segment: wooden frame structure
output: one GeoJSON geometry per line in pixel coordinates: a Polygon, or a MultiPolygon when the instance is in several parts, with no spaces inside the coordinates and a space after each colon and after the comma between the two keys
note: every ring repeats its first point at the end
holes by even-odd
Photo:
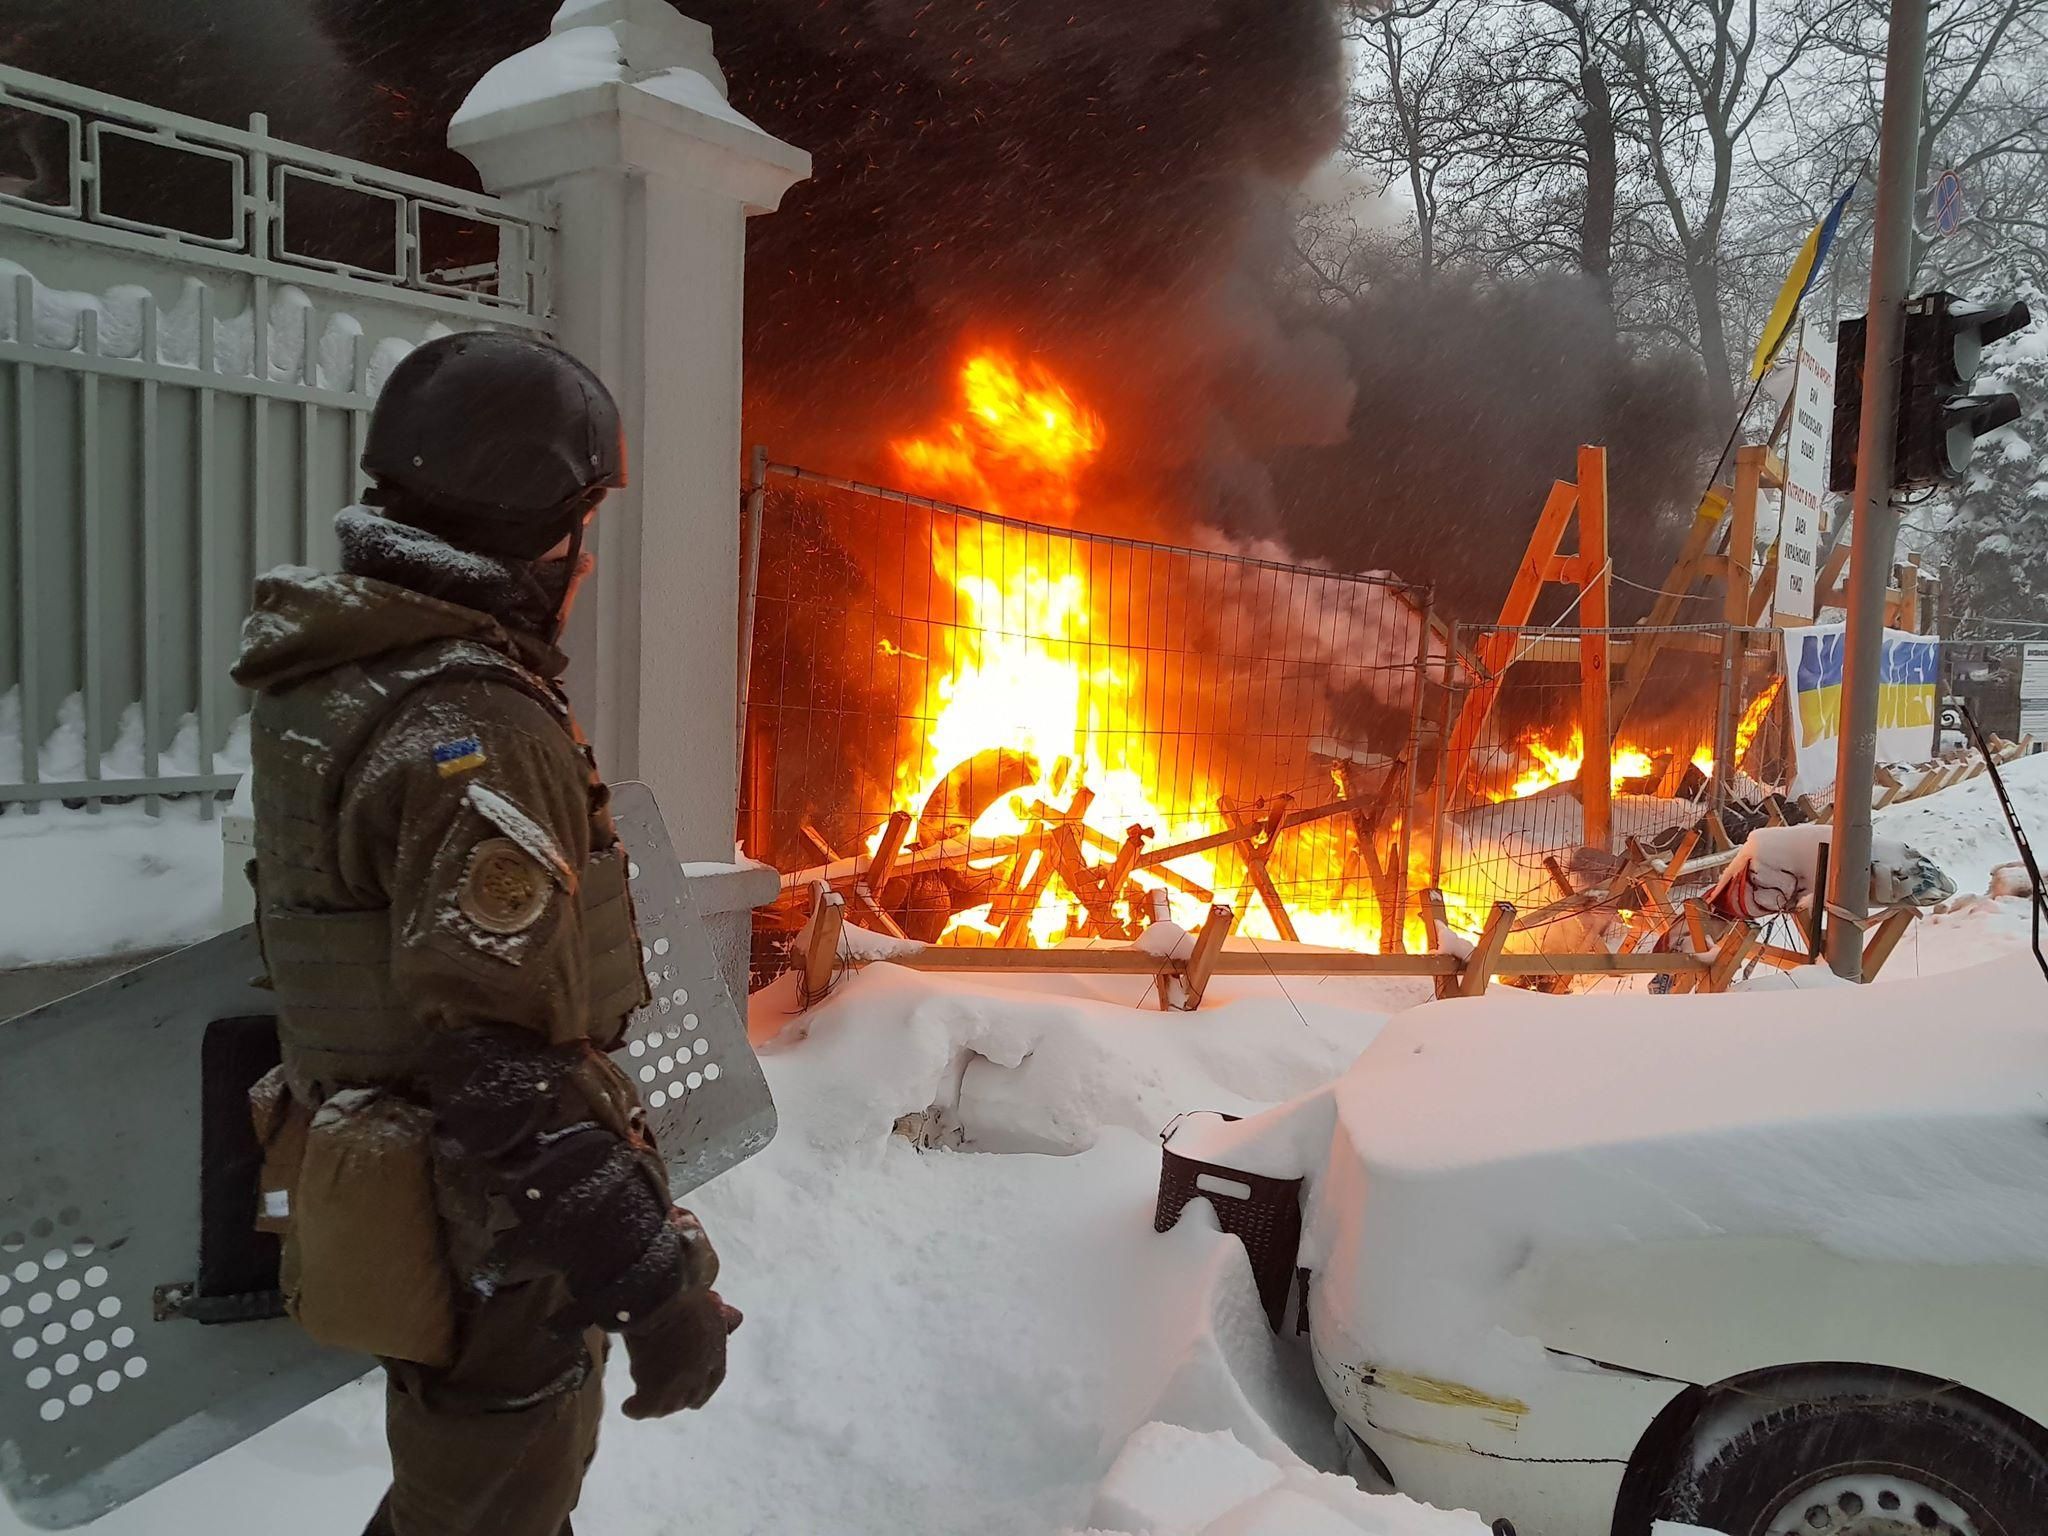
{"type": "Polygon", "coordinates": [[[1587,842],[1605,847],[1611,838],[1611,742],[1609,648],[1611,573],[1607,533],[1607,456],[1605,447],[1585,445],[1578,450],[1578,482],[1554,482],[1503,605],[1499,622],[1486,636],[1476,654],[1482,680],[1469,692],[1458,714],[1438,768],[1435,793],[1440,807],[1457,793],[1510,666],[1521,657],[1516,649],[1545,585],[1556,582],[1576,586],[1580,593],[1576,606],[1582,633],[1575,643],[1581,674],[1581,720],[1585,749],[1579,781],[1587,842]],[[1577,554],[1562,554],[1563,538],[1576,515],[1579,531],[1577,554]]]}
{"type": "Polygon", "coordinates": [[[1277,931],[1287,942],[1299,942],[1299,933],[1268,864],[1285,834],[1340,816],[1352,823],[1361,865],[1381,905],[1383,948],[1398,949],[1405,886],[1382,829],[1408,776],[1407,757],[1386,762],[1375,777],[1346,762],[1332,771],[1341,793],[1324,804],[1301,808],[1287,795],[1256,801],[1218,800],[1221,831],[1151,848],[1152,828],[1132,825],[1120,843],[1083,819],[1094,797],[1084,787],[1063,810],[1034,801],[1023,833],[998,839],[957,838],[930,848],[905,849],[910,817],[902,811],[892,813],[872,854],[843,855],[807,822],[802,835],[825,862],[782,876],[784,895],[824,887],[838,892],[860,926],[901,939],[904,931],[880,904],[880,892],[893,875],[977,865],[1000,868],[989,918],[1004,949],[1028,952],[1031,942],[1030,919],[1056,872],[1087,911],[1086,937],[1124,939],[1134,923],[1118,921],[1116,906],[1136,911],[1134,876],[1141,872],[1201,902],[1213,903],[1219,894],[1170,866],[1177,859],[1226,848],[1235,849],[1245,866],[1245,878],[1228,910],[1242,914],[1254,897],[1265,905],[1277,931]]]}
{"type": "MultiPolygon", "coordinates": [[[[1161,1008],[1190,1012],[1202,1006],[1208,984],[1215,976],[1407,976],[1432,978],[1439,998],[1481,996],[1494,980],[1641,975],[1672,975],[1675,990],[1721,991],[1763,949],[1754,925],[1734,923],[1709,955],[1691,952],[1551,954],[1506,952],[1505,945],[1517,925],[1516,908],[1505,902],[1496,904],[1479,939],[1463,954],[1442,949],[1420,954],[1387,954],[1227,947],[1236,916],[1229,906],[1215,905],[1185,956],[1089,942],[1047,950],[935,944],[870,956],[848,953],[844,944],[845,900],[821,882],[813,886],[811,916],[796,945],[800,1000],[807,1008],[823,997],[842,969],[886,962],[925,972],[968,973],[1044,972],[1151,976],[1161,1008]]],[[[1441,893],[1426,892],[1424,908],[1442,914],[1441,893]]]]}
{"type": "MultiPolygon", "coordinates": [[[[1421,698],[1409,747],[1376,777],[1359,762],[1332,762],[1335,799],[1304,807],[1293,796],[1217,801],[1218,830],[1158,847],[1151,827],[1131,826],[1121,840],[1086,823],[1092,792],[1081,788],[1064,808],[1034,801],[1018,835],[906,849],[911,816],[892,812],[871,854],[841,855],[809,824],[801,830],[825,862],[782,877],[785,894],[809,891],[811,912],[796,952],[806,1003],[820,997],[847,963],[841,943],[847,919],[901,942],[904,930],[881,902],[891,877],[938,869],[994,871],[993,945],[900,947],[889,959],[919,970],[965,972],[1032,970],[1152,975],[1161,1007],[1195,1009],[1214,975],[1429,975],[1441,997],[1483,994],[1491,980],[1668,974],[1676,991],[1721,991],[1745,966],[1807,964],[1809,956],[1767,944],[1752,923],[1727,923],[1676,889],[1732,859],[1736,845],[1714,809],[1665,856],[1630,838],[1617,870],[1595,888],[1577,889],[1556,858],[1545,860],[1557,898],[1529,913],[1500,902],[1472,943],[1450,932],[1440,892],[1420,893],[1428,951],[1401,954],[1408,874],[1384,827],[1401,810],[1403,847],[1418,814],[1440,818],[1460,789],[1509,670],[1522,659],[1577,662],[1583,754],[1578,782],[1586,844],[1613,848],[1612,753],[1618,731],[1639,701],[1658,655],[1667,648],[1737,653],[1732,639],[1683,632],[1681,605],[1707,594],[1694,589],[1721,580],[1722,621],[1732,630],[1758,629],[1775,590],[1775,549],[1754,568],[1759,496],[1784,484],[1783,462],[1763,444],[1738,448],[1730,480],[1709,490],[1639,636],[1611,637],[1607,450],[1588,444],[1578,450],[1576,483],[1553,483],[1495,624],[1475,653],[1475,679],[1454,719],[1442,721],[1433,786],[1419,783],[1421,698]],[[1381,954],[1268,950],[1229,943],[1240,916],[1259,900],[1283,941],[1299,944],[1299,931],[1268,865],[1284,835],[1337,816],[1350,820],[1362,877],[1370,881],[1381,911],[1381,954]],[[1190,950],[1178,959],[1124,946],[1142,927],[1140,872],[1209,906],[1190,950]],[[1508,951],[1514,935],[1599,909],[1619,910],[1625,925],[1618,953],[1532,954],[1508,951]],[[1076,898],[1075,944],[1035,950],[1030,921],[1056,874],[1076,898]],[[1219,894],[1172,865],[1176,859],[1231,848],[1244,867],[1237,890],[1219,894]],[[1554,583],[1576,587],[1571,629],[1525,637],[1544,587],[1554,583]],[[1689,947],[1659,949],[1677,933],[1689,947]],[[1563,552],[1575,519],[1577,550],[1563,552]]],[[[1880,806],[1933,793],[1984,771],[1976,760],[1935,764],[1911,782],[1881,771],[1880,806]]],[[[1874,924],[1866,981],[1884,964],[1915,914],[1891,912],[1874,924]]],[[[1824,562],[1817,601],[1835,601],[1850,549],[1844,542],[1824,562]]],[[[1916,621],[1925,584],[1916,566],[1895,597],[1900,622],[1916,621]]],[[[1715,739],[1715,759],[1737,756],[1726,720],[1715,739]]],[[[1663,794],[1685,766],[1674,758],[1663,794]]]]}

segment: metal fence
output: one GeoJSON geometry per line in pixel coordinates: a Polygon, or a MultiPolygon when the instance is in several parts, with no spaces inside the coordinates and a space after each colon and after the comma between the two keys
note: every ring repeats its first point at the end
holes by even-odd
{"type": "Polygon", "coordinates": [[[0,588],[10,611],[0,623],[0,805],[161,795],[231,790],[241,698],[226,675],[254,575],[278,563],[332,561],[331,513],[352,499],[366,415],[388,368],[421,340],[450,329],[546,329],[549,225],[538,210],[340,158],[270,137],[259,115],[246,133],[0,67],[0,105],[44,147],[40,176],[0,195],[0,588]]]}
{"type": "Polygon", "coordinates": [[[1717,811],[1738,821],[1789,779],[1781,655],[1774,630],[1705,626],[1561,631],[1458,626],[1454,642],[1466,652],[1481,653],[1490,637],[1511,635],[1513,660],[1463,784],[1451,786],[1441,805],[1433,857],[1435,882],[1475,913],[1503,900],[1529,911],[1605,876],[1632,839],[1645,849],[1667,849],[1717,811]],[[1580,642],[1587,633],[1608,637],[1616,704],[1611,753],[1612,820],[1608,847],[1590,849],[1578,788],[1582,760],[1580,642]]]}
{"type": "Polygon", "coordinates": [[[1211,899],[1234,904],[1245,933],[1379,950],[1401,934],[1410,828],[1407,815],[1422,680],[1432,655],[1427,592],[1394,581],[1008,520],[961,507],[776,465],[755,501],[758,545],[741,796],[741,836],[747,851],[790,874],[843,872],[887,838],[892,858],[869,915],[919,938],[1010,945],[1128,932],[1133,902],[1168,901],[1191,927],[1211,899]]]}

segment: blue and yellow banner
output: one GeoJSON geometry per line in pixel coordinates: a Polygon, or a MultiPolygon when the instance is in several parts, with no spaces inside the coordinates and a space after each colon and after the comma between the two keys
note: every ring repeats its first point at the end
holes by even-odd
{"type": "MultiPolygon", "coordinates": [[[[1837,624],[1786,630],[1784,635],[1797,766],[1795,793],[1808,793],[1833,785],[1839,736],[1846,626],[1837,624]]],[[[1880,760],[1911,762],[1925,759],[1933,750],[1938,701],[1939,640],[1887,629],[1883,640],[1877,755],[1880,760]]]]}
{"type": "Polygon", "coordinates": [[[1780,290],[1753,359],[1749,376],[1752,382],[1762,378],[1796,319],[1801,303],[1819,275],[1856,186],[1852,180],[1808,234],[1780,290]]]}

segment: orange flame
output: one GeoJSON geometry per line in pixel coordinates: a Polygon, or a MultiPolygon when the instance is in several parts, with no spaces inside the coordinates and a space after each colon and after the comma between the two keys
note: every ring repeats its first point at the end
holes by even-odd
{"type": "MultiPolygon", "coordinates": [[[[1490,795],[1496,801],[1526,798],[1548,788],[1574,781],[1580,776],[1585,754],[1583,730],[1575,725],[1566,744],[1556,746],[1535,731],[1524,736],[1519,744],[1536,763],[1518,776],[1505,792],[1490,795]]],[[[1617,791],[1627,782],[1645,779],[1657,771],[1652,753],[1638,745],[1618,741],[1611,750],[1610,781],[1617,791]]]]}
{"type": "Polygon", "coordinates": [[[1070,518],[1078,507],[1077,479],[1098,455],[1106,439],[1101,418],[1081,404],[1042,366],[1032,361],[1021,364],[999,352],[981,352],[969,358],[960,375],[960,414],[934,434],[895,441],[892,449],[911,480],[936,495],[999,514],[1070,518]]]}
{"type": "MultiPolygon", "coordinates": [[[[1143,651],[1101,643],[1114,594],[1091,591],[1089,562],[1014,526],[962,519],[934,533],[933,566],[954,595],[948,623],[935,623],[916,730],[899,751],[895,804],[915,817],[956,767],[995,747],[1028,756],[1040,779],[990,806],[969,829],[975,843],[997,843],[982,868],[1009,868],[1015,839],[1033,840],[1042,823],[1037,807],[1064,813],[1083,788],[1093,796],[1075,830],[1084,858],[1099,871],[1135,823],[1153,828],[1152,847],[1199,838],[1224,826],[1222,814],[1170,815],[1161,805],[1172,799],[1204,811],[1218,802],[1215,786],[1164,771],[1144,716],[1143,651]]],[[[968,357],[960,373],[956,413],[932,430],[890,444],[912,489],[991,511],[1041,521],[1069,520],[1081,504],[1079,482],[1107,441],[1103,421],[1041,365],[985,350],[968,357]]],[[[1288,903],[1297,932],[1307,942],[1377,950],[1380,916],[1369,893],[1319,907],[1288,903]]],[[[1333,818],[1287,831],[1272,850],[1271,874],[1284,890],[1292,871],[1344,866],[1349,827],[1333,818]]],[[[1175,858],[1171,872],[1239,906],[1238,932],[1265,939],[1280,936],[1269,911],[1238,901],[1236,858],[1208,851],[1175,858]]],[[[1058,866],[1025,919],[1032,941],[1042,945],[1087,929],[1094,916],[1058,866]]],[[[997,943],[1002,924],[984,908],[956,915],[946,931],[955,943],[997,943]]],[[[1129,877],[1141,892],[1168,883],[1150,867],[1129,877]]],[[[1175,895],[1183,916],[1192,917],[1185,892],[1175,895]]]]}
{"type": "MultiPolygon", "coordinates": [[[[1750,746],[1782,691],[1784,679],[1780,676],[1772,679],[1750,703],[1736,729],[1734,758],[1738,769],[1746,757],[1750,746]]],[[[1703,743],[1695,752],[1691,760],[1705,774],[1711,776],[1715,768],[1715,760],[1710,744],[1703,743]]]]}

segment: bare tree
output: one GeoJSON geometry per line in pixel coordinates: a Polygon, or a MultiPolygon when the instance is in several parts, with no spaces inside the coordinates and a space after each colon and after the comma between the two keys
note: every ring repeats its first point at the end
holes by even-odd
{"type": "Polygon", "coordinates": [[[1355,99],[1344,148],[1354,163],[1381,176],[1383,188],[1401,184],[1411,205],[1415,263],[1427,277],[1456,252],[1443,238],[1466,172],[1485,135],[1475,120],[1480,93],[1474,46],[1484,23],[1482,0],[1411,0],[1354,16],[1354,36],[1362,45],[1368,69],[1355,99]]]}
{"type": "Polygon", "coordinates": [[[1788,76],[1857,0],[1811,0],[1803,10],[1774,18],[1762,14],[1759,0],[1637,0],[1615,49],[1636,107],[1633,123],[1647,173],[1662,204],[1694,313],[1699,350],[1713,406],[1725,420],[1733,420],[1735,365],[1723,308],[1724,237],[1738,185],[1738,152],[1788,76]]]}

